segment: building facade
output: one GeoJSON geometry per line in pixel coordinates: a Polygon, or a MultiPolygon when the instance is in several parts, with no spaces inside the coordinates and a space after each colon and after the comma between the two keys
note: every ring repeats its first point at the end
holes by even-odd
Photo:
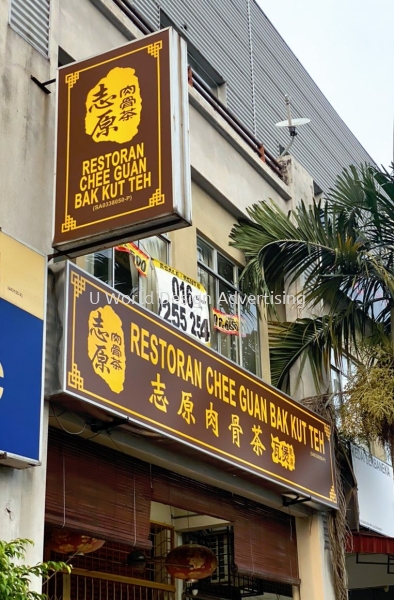
{"type": "MultiPolygon", "coordinates": [[[[269,197],[287,211],[329,186],[342,165],[370,159],[299,65],[298,85],[294,84],[294,57],[255,3],[246,0],[219,6],[201,2],[198,13],[194,3],[135,3],[118,0],[6,0],[0,7],[2,69],[0,247],[2,319],[10,325],[12,309],[17,328],[6,327],[0,357],[1,392],[0,409],[9,416],[11,403],[18,407],[11,424],[23,436],[0,434],[0,478],[1,530],[3,539],[28,538],[35,541],[26,558],[32,563],[42,559],[72,557],[72,576],[58,575],[43,587],[51,599],[180,598],[182,594],[231,599],[246,597],[320,599],[335,598],[323,514],[336,507],[335,486],[322,467],[332,464],[330,435],[322,420],[313,426],[315,415],[299,416],[297,400],[310,393],[308,380],[293,400],[271,388],[266,321],[259,318],[255,303],[245,307],[238,297],[237,279],[244,259],[229,243],[229,231],[250,204],[269,197]],[[179,230],[154,232],[103,245],[98,251],[53,251],[54,181],[56,146],[57,69],[149,36],[158,27],[174,26],[186,37],[189,60],[188,115],[192,224],[179,230]],[[177,332],[176,311],[168,322],[157,297],[157,270],[138,267],[135,247],[140,258],[155,259],[165,270],[203,287],[208,295],[208,324],[199,326],[199,341],[177,332]],[[168,575],[162,564],[171,549],[184,541],[211,547],[220,563],[212,578],[188,585],[168,575]],[[282,94],[290,93],[298,116],[317,117],[294,156],[278,161],[273,124],[283,118],[282,94]],[[102,319],[107,306],[124,327],[123,350],[120,331],[110,330],[118,353],[126,352],[133,378],[111,386],[103,375],[110,370],[97,356],[105,348],[96,344],[90,357],[89,344],[93,335],[107,344],[102,319]],[[292,449],[291,438],[309,448],[299,463],[323,480],[324,493],[313,481],[307,488],[295,469],[275,452],[275,441],[292,449]],[[187,437],[184,431],[196,424],[189,407],[192,400],[204,411],[202,434],[187,437]],[[27,356],[17,347],[19,371],[10,371],[8,347],[15,333],[27,356]],[[251,441],[246,442],[254,462],[239,453],[244,424],[240,417],[250,418],[251,441]],[[207,413],[228,415],[222,438],[207,413]],[[257,461],[271,455],[278,461],[268,470],[257,461]],[[170,404],[178,391],[181,395],[170,421],[170,404]],[[237,323],[238,335],[232,335],[223,323],[237,323]],[[264,389],[270,412],[253,386],[264,389]],[[26,312],[34,319],[34,334],[25,323],[26,312]],[[36,434],[37,444],[30,449],[23,441],[36,434]],[[133,255],[124,248],[123,241],[134,241],[133,255]],[[274,46],[278,68],[268,60],[274,46]],[[92,389],[83,383],[98,374],[92,389]],[[80,310],[89,315],[80,328],[80,310]],[[269,53],[259,46],[264,38],[270,48],[269,53]],[[106,298],[103,305],[96,302],[97,293],[106,298]],[[96,538],[106,543],[92,550],[96,538]],[[299,435],[291,428],[298,418],[299,435]],[[89,304],[81,305],[89,290],[89,304]]],[[[282,298],[279,308],[288,319],[297,317],[299,306],[282,298]]]]}

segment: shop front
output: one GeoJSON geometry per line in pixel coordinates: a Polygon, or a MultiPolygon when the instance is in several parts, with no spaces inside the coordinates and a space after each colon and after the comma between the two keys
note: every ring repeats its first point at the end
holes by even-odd
{"type": "Polygon", "coordinates": [[[297,597],[300,580],[295,514],[302,509],[304,516],[336,507],[335,481],[330,424],[271,386],[127,299],[111,302],[111,289],[75,266],[56,265],[51,274],[52,297],[49,310],[48,346],[54,359],[47,372],[52,427],[49,432],[46,503],[46,539],[47,557],[58,559],[66,554],[73,567],[71,575],[60,575],[49,582],[48,595],[55,600],[126,599],[163,600],[181,593],[191,597],[236,600],[258,596],[288,598],[297,597]],[[192,557],[164,563],[172,547],[186,544],[192,549],[192,557]],[[213,574],[197,551],[201,546],[210,548],[218,564],[213,574]],[[193,569],[200,567],[203,572],[193,577],[193,569]],[[105,541],[96,549],[96,540],[105,541]]]}
{"type": "Polygon", "coordinates": [[[173,597],[176,590],[174,582],[165,567],[165,558],[176,543],[185,542],[212,548],[219,563],[213,577],[196,582],[198,595],[229,598],[241,598],[260,594],[265,590],[282,590],[282,594],[291,597],[292,585],[299,585],[296,536],[294,518],[281,512],[145,462],[77,436],[71,436],[57,428],[49,432],[46,504],[46,545],[48,558],[64,559],[64,554],[71,556],[72,575],[57,576],[57,585],[63,580],[67,591],[50,589],[54,599],[68,600],[67,589],[73,599],[133,597],[159,600],[173,597]],[[96,549],[96,540],[105,540],[104,544],[96,549]],[[158,522],[154,517],[158,516],[165,522],[158,522]]]}

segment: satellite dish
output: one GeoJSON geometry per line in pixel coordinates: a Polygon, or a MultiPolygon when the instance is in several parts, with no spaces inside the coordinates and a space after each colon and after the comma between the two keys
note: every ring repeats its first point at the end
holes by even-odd
{"type": "Polygon", "coordinates": [[[290,141],[284,150],[281,152],[280,157],[287,153],[294,141],[295,137],[297,134],[296,127],[304,125],[310,122],[310,118],[298,118],[292,119],[291,115],[290,106],[290,99],[288,95],[285,95],[286,110],[287,114],[287,119],[276,124],[275,126],[281,128],[287,127],[289,131],[290,137],[290,141]]]}
{"type": "MultiPolygon", "coordinates": [[[[298,127],[299,126],[304,125],[310,122],[310,119],[306,118],[294,118],[296,119],[291,119],[291,124],[290,126],[298,127]]],[[[289,120],[285,120],[280,122],[276,123],[275,127],[289,127],[289,120]]]]}

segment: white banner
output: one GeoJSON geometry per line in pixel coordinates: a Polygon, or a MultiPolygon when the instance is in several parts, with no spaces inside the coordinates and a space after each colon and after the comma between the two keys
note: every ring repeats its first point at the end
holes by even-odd
{"type": "Polygon", "coordinates": [[[208,307],[207,294],[205,288],[199,283],[173,268],[155,259],[153,262],[156,274],[157,286],[157,291],[159,302],[159,316],[163,318],[180,330],[190,335],[202,343],[209,345],[210,337],[209,311],[208,307]]]}
{"type": "Polygon", "coordinates": [[[356,477],[358,490],[359,520],[359,524],[383,535],[394,537],[394,493],[393,470],[391,466],[371,455],[364,449],[351,444],[351,450],[353,469],[356,477]]]}

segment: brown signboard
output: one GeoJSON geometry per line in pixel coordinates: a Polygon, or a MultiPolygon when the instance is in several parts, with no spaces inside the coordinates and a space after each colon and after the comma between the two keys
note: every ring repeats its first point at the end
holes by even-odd
{"type": "Polygon", "coordinates": [[[331,428],[327,422],[289,397],[162,320],[69,263],[67,277],[66,326],[67,336],[63,388],[66,393],[122,416],[252,473],[332,507],[337,505],[331,428]]]}
{"type": "Polygon", "coordinates": [[[73,250],[79,247],[102,247],[134,237],[190,225],[190,168],[188,146],[188,95],[186,50],[185,43],[173,29],[166,29],[95,57],[59,68],[58,85],[58,117],[54,247],[64,250],[73,250]]]}

